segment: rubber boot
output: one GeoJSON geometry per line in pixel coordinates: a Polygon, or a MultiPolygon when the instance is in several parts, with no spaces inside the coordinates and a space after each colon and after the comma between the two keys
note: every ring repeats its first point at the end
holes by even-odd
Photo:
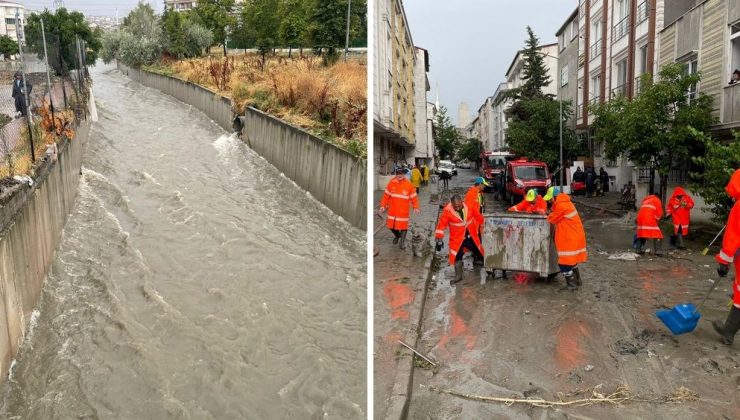
{"type": "Polygon", "coordinates": [[[582,282],[579,269],[576,267],[577,268],[573,268],[574,280],[574,282],[576,285],[578,287],[582,286],[582,282]]]}
{"type": "Polygon", "coordinates": [[[687,249],[686,248],[684,245],[683,241],[683,237],[682,232],[678,231],[680,232],[677,235],[676,244],[678,249],[683,250],[687,249]]]}
{"type": "Polygon", "coordinates": [[[637,241],[637,253],[640,255],[644,255],[645,251],[644,250],[645,240],[641,238],[638,238],[637,241]]]}
{"type": "Polygon", "coordinates": [[[392,232],[394,235],[393,244],[397,244],[399,242],[400,236],[399,231],[395,230],[392,230],[392,232]]]}
{"type": "Polygon", "coordinates": [[[578,288],[575,277],[574,273],[572,270],[568,272],[565,272],[564,275],[567,289],[572,290],[574,290],[578,288]]]}
{"type": "Polygon", "coordinates": [[[724,324],[720,321],[713,321],[712,324],[716,332],[720,334],[722,338],[722,342],[727,345],[732,345],[734,340],[735,335],[740,329],[740,309],[734,306],[733,305],[724,324]]]}
{"type": "Polygon", "coordinates": [[[457,261],[455,264],[455,278],[450,282],[453,284],[457,283],[463,280],[463,276],[464,262],[462,261],[457,261]]]}
{"type": "Polygon", "coordinates": [[[407,230],[403,230],[400,234],[400,239],[399,243],[400,249],[405,249],[406,247],[406,240],[407,230]]]}
{"type": "Polygon", "coordinates": [[[662,247],[662,241],[661,241],[657,239],[653,239],[653,248],[654,248],[653,252],[654,256],[659,257],[663,255],[662,251],[663,250],[658,247],[660,244],[662,247]]]}

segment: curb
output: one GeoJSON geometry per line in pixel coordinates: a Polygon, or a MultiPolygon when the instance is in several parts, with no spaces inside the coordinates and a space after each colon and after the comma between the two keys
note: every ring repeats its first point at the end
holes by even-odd
{"type": "MultiPolygon", "coordinates": [[[[403,363],[399,363],[399,369],[396,375],[393,388],[393,395],[386,413],[386,419],[397,419],[402,420],[407,419],[413,388],[414,361],[416,356],[412,353],[408,364],[403,363]]],[[[414,335],[413,346],[417,349],[421,333],[427,296],[432,277],[432,264],[437,255],[432,246],[431,251],[424,264],[424,270],[422,277],[424,280],[424,291],[422,295],[421,305],[418,314],[418,318],[415,323],[414,335]]],[[[430,245],[434,236],[434,229],[428,239],[430,245]]]]}

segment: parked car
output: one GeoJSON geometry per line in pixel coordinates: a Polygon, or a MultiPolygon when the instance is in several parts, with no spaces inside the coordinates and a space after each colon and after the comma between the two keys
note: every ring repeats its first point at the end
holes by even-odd
{"type": "Polygon", "coordinates": [[[464,160],[462,161],[461,161],[456,164],[457,168],[466,169],[471,169],[471,162],[467,161],[468,160],[464,160]]]}
{"type": "Polygon", "coordinates": [[[441,160],[439,163],[438,168],[438,172],[440,172],[442,167],[446,168],[445,171],[449,172],[454,176],[458,174],[457,169],[457,168],[453,162],[449,160],[441,160]]]}
{"type": "Polygon", "coordinates": [[[508,199],[513,204],[521,200],[529,189],[536,189],[539,194],[544,196],[547,190],[552,184],[547,166],[544,162],[534,161],[530,161],[526,159],[519,159],[507,162],[505,174],[505,192],[508,199]]]}

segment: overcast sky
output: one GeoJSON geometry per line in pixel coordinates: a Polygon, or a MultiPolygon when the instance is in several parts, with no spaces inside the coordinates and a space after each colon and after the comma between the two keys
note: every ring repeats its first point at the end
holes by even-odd
{"type": "Polygon", "coordinates": [[[555,33],[577,7],[579,0],[403,0],[414,45],[428,49],[430,56],[430,101],[434,102],[438,82],[441,104],[448,108],[450,116],[457,122],[459,102],[467,102],[472,113],[476,112],[486,97],[491,96],[499,83],[504,81],[505,74],[517,50],[522,48],[526,39],[526,26],[530,25],[543,44],[556,42],[555,33]]]}
{"type": "MultiPolygon", "coordinates": [[[[121,19],[125,16],[137,5],[139,0],[64,0],[66,9],[81,11],[84,15],[107,16],[114,17],[117,8],[121,19]]],[[[53,0],[15,0],[31,10],[42,10],[45,8],[53,9],[53,0]]],[[[158,12],[162,12],[164,2],[160,0],[148,0],[147,2],[151,4],[158,12]]]]}

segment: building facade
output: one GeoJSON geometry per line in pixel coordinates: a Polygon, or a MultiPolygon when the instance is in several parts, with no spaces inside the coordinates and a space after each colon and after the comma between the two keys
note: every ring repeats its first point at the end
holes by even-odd
{"type": "Polygon", "coordinates": [[[416,54],[402,1],[398,0],[379,0],[374,2],[376,23],[374,38],[374,82],[373,127],[375,187],[384,186],[386,178],[391,175],[394,163],[412,158],[416,135],[415,96],[414,70],[416,66],[416,54]]]}
{"type": "Polygon", "coordinates": [[[423,163],[432,168],[434,167],[434,149],[433,133],[430,133],[428,109],[428,93],[430,90],[430,86],[427,74],[429,71],[429,54],[427,50],[422,48],[416,47],[416,62],[414,70],[414,82],[415,96],[414,100],[415,112],[415,146],[413,154],[416,166],[423,163]]]}
{"type": "MultiPolygon", "coordinates": [[[[197,0],[165,0],[165,7],[170,10],[181,11],[188,10],[194,8],[197,4],[197,0]]],[[[236,0],[235,3],[237,6],[245,0],[236,0]]]]}
{"type": "Polygon", "coordinates": [[[461,102],[458,106],[458,122],[457,126],[460,128],[465,128],[471,123],[470,106],[465,102],[461,102]]]}
{"type": "Polygon", "coordinates": [[[578,94],[579,90],[578,81],[579,47],[579,36],[578,9],[576,9],[568,18],[558,31],[556,35],[558,39],[558,65],[559,65],[556,82],[558,91],[557,96],[558,100],[570,104],[571,114],[566,123],[566,127],[575,130],[580,100],[578,94]]]}
{"type": "Polygon", "coordinates": [[[0,19],[2,19],[2,25],[0,25],[0,35],[5,35],[18,42],[19,33],[25,23],[25,7],[20,3],[5,1],[0,1],[0,19]],[[17,14],[19,21],[15,19],[17,14]]]}

